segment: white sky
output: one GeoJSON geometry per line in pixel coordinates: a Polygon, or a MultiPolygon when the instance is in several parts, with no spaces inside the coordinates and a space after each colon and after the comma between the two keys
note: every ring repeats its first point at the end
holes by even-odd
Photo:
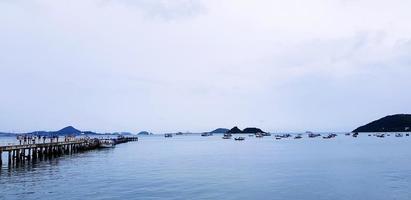
{"type": "Polygon", "coordinates": [[[350,131],[360,125],[389,114],[411,112],[411,77],[411,0],[310,0],[256,0],[250,1],[230,0],[42,0],[0,0],[0,131],[57,130],[69,124],[83,130],[104,131],[134,131],[146,130],[157,132],[180,131],[206,131],[221,127],[231,128],[236,125],[241,128],[256,126],[268,131],[350,131]]]}

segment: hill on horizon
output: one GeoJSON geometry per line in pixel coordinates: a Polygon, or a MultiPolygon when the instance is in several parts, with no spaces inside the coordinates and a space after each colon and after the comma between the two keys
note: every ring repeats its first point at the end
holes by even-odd
{"type": "Polygon", "coordinates": [[[234,127],[227,132],[228,133],[236,134],[245,133],[243,134],[250,133],[265,133],[265,132],[258,128],[254,127],[248,127],[243,130],[240,129],[236,126],[234,127]]]}
{"type": "Polygon", "coordinates": [[[411,130],[411,114],[396,114],[394,115],[390,115],[374,121],[362,126],[361,126],[351,132],[410,132],[411,130]]]}
{"type": "Polygon", "coordinates": [[[218,128],[214,130],[209,133],[214,133],[212,134],[217,133],[215,134],[220,133],[226,133],[230,130],[229,129],[223,128],[218,128]]]}

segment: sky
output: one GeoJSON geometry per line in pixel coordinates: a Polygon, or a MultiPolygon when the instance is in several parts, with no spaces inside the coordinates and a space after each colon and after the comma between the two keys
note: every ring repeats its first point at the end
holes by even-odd
{"type": "Polygon", "coordinates": [[[252,0],[23,0],[0,0],[0,131],[18,132],[40,130],[57,130],[65,126],[72,125],[79,129],[103,132],[122,131],[138,132],[144,130],[155,132],[190,131],[194,132],[207,131],[220,127],[258,127],[268,131],[350,131],[359,126],[387,115],[399,113],[411,113],[411,77],[411,11],[411,0],[252,0]]]}

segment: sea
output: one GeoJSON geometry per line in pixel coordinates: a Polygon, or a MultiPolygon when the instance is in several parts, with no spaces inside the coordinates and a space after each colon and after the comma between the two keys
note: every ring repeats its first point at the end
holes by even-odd
{"type": "MultiPolygon", "coordinates": [[[[50,160],[42,161],[17,168],[10,168],[4,163],[0,171],[0,200],[77,199],[96,199],[100,200],[123,199],[151,199],[155,200],[172,199],[228,199],[319,200],[411,200],[411,137],[391,137],[379,138],[362,134],[357,138],[340,134],[334,139],[309,138],[305,135],[301,140],[292,138],[277,140],[273,137],[256,138],[245,135],[245,141],[223,140],[221,135],[203,137],[194,134],[166,138],[162,136],[139,136],[139,141],[120,144],[114,148],[93,150],[77,154],[67,155],[50,160]]],[[[2,137],[0,141],[0,145],[16,142],[14,138],[2,137]]],[[[3,162],[7,161],[7,156],[3,154],[3,162]]]]}

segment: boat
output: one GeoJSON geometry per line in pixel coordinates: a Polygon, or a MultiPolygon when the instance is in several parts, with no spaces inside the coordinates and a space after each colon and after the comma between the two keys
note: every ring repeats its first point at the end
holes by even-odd
{"type": "Polygon", "coordinates": [[[411,135],[407,133],[406,136],[410,136],[411,135]]]}
{"type": "Polygon", "coordinates": [[[231,139],[232,135],[229,133],[225,133],[223,137],[221,138],[226,139],[231,139]]]}
{"type": "Polygon", "coordinates": [[[356,132],[352,134],[353,137],[357,137],[359,134],[360,133],[356,132]]]}
{"type": "Polygon", "coordinates": [[[383,138],[385,137],[385,134],[377,134],[376,137],[383,138]]]}
{"type": "Polygon", "coordinates": [[[99,140],[99,147],[104,148],[113,148],[115,147],[115,143],[114,140],[110,139],[101,139],[103,140],[99,140]]]}
{"type": "Polygon", "coordinates": [[[239,138],[234,138],[235,140],[240,141],[245,140],[245,137],[237,137],[239,138]]]}
{"type": "Polygon", "coordinates": [[[172,137],[174,136],[170,133],[167,133],[164,135],[167,139],[168,137],[172,137]]]}
{"type": "Polygon", "coordinates": [[[277,140],[279,140],[283,137],[280,137],[276,136],[275,139],[277,140]]]}
{"type": "Polygon", "coordinates": [[[267,132],[268,133],[260,133],[264,136],[271,136],[271,134],[267,132]]]}
{"type": "Polygon", "coordinates": [[[254,137],[256,135],[252,134],[247,135],[250,137],[254,137]]]}
{"type": "Polygon", "coordinates": [[[212,136],[214,134],[212,133],[203,133],[200,135],[205,137],[208,136],[212,136]]]}
{"type": "Polygon", "coordinates": [[[261,138],[265,136],[264,135],[260,133],[256,133],[255,135],[257,138],[261,138]]]}
{"type": "Polygon", "coordinates": [[[345,136],[350,136],[352,134],[350,133],[345,133],[345,136]]]}
{"type": "Polygon", "coordinates": [[[298,135],[293,138],[295,139],[301,139],[302,138],[301,134],[298,134],[298,135]]]}
{"type": "Polygon", "coordinates": [[[395,134],[395,137],[403,137],[403,134],[399,133],[395,134]]]}
{"type": "Polygon", "coordinates": [[[175,134],[177,135],[183,135],[183,133],[182,132],[178,132],[178,133],[175,134]]]}
{"type": "Polygon", "coordinates": [[[330,134],[328,135],[323,137],[323,139],[329,139],[333,138],[337,136],[336,134],[330,134]]]}
{"type": "Polygon", "coordinates": [[[319,134],[309,133],[308,136],[310,138],[315,138],[321,136],[321,134],[319,134]]]}

